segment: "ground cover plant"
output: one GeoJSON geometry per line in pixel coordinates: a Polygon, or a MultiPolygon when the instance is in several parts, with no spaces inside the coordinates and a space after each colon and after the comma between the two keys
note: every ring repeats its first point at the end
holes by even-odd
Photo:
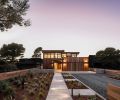
{"type": "Polygon", "coordinates": [[[87,96],[80,96],[80,94],[77,96],[72,96],[73,100],[104,100],[102,99],[97,95],[87,96]]]}
{"type": "Polygon", "coordinates": [[[49,72],[38,72],[40,71],[35,72],[29,71],[26,75],[22,76],[19,76],[12,78],[2,81],[0,81],[0,100],[45,100],[47,96],[51,82],[52,81],[53,73],[49,72]]]}
{"type": "Polygon", "coordinates": [[[75,81],[65,81],[68,88],[69,89],[87,89],[87,87],[78,81],[77,80],[75,81]]]}
{"type": "Polygon", "coordinates": [[[120,80],[120,74],[116,75],[109,75],[108,77],[115,79],[120,80]]]}

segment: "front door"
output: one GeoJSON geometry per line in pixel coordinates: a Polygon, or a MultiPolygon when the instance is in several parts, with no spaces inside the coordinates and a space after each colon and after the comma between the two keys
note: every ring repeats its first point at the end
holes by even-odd
{"type": "Polygon", "coordinates": [[[54,67],[55,71],[59,71],[57,72],[61,71],[60,72],[62,71],[62,67],[61,64],[57,63],[54,63],[54,67]]]}

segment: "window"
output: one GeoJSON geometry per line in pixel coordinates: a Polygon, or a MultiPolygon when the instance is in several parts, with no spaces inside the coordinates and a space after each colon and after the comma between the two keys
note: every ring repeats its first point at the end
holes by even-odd
{"type": "Polygon", "coordinates": [[[89,61],[88,60],[87,58],[84,58],[84,61],[85,63],[89,61]]]}
{"type": "Polygon", "coordinates": [[[51,58],[54,58],[54,53],[51,53],[51,58]]]}
{"type": "Polygon", "coordinates": [[[62,54],[62,57],[66,57],[66,54],[62,54]]]}
{"type": "Polygon", "coordinates": [[[50,58],[51,58],[50,54],[49,52],[47,57],[50,58]]]}
{"type": "Polygon", "coordinates": [[[47,54],[44,54],[44,58],[48,58],[47,54]]]}
{"type": "Polygon", "coordinates": [[[63,62],[67,62],[67,58],[64,58],[63,62]]]}
{"type": "Polygon", "coordinates": [[[58,53],[58,58],[61,58],[61,53],[58,53]]]}
{"type": "Polygon", "coordinates": [[[77,55],[76,54],[72,54],[72,57],[77,57],[77,55]]]}
{"type": "Polygon", "coordinates": [[[57,58],[57,53],[55,53],[55,58],[57,58]]]}

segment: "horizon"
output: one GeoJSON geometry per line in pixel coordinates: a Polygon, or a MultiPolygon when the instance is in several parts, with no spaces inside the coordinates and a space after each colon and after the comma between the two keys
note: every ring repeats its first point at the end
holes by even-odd
{"type": "Polygon", "coordinates": [[[105,49],[107,47],[113,47],[117,49],[120,49],[120,12],[120,5],[119,7],[120,1],[116,0],[110,0],[112,1],[106,0],[90,0],[92,1],[86,0],[87,1],[81,0],[38,0],[30,0],[30,9],[29,9],[25,18],[27,18],[31,20],[31,26],[27,27],[23,27],[15,26],[11,29],[5,32],[0,32],[0,48],[1,48],[3,44],[8,44],[13,42],[21,44],[25,47],[25,58],[28,58],[32,56],[33,52],[37,47],[41,47],[46,50],[64,50],[70,52],[80,52],[79,56],[82,57],[86,57],[90,55],[94,55],[97,51],[105,49]]]}

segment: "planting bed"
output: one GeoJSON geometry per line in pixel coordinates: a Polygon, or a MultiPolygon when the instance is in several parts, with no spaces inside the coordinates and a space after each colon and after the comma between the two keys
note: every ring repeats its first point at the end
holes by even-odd
{"type": "Polygon", "coordinates": [[[108,77],[115,79],[120,80],[120,74],[116,75],[109,75],[108,77]]]}
{"type": "Polygon", "coordinates": [[[86,87],[86,86],[76,79],[75,81],[75,78],[73,76],[67,73],[64,73],[62,74],[64,79],[65,79],[65,82],[68,88],[71,92],[70,93],[73,99],[74,100],[104,100],[102,98],[97,95],[97,94],[92,92],[92,90],[88,90],[90,89],[86,87]],[[73,92],[75,91],[75,89],[79,90],[83,90],[83,89],[91,91],[94,95],[86,94],[88,95],[81,95],[80,93],[77,95],[76,96],[73,92]]]}
{"type": "Polygon", "coordinates": [[[68,73],[64,73],[62,74],[64,79],[65,79],[65,82],[69,90],[70,89],[86,89],[88,88],[73,77],[73,76],[68,73]]]}
{"type": "Polygon", "coordinates": [[[83,96],[77,95],[79,96],[72,96],[73,98],[73,100],[104,100],[102,99],[97,95],[91,96],[83,96]]]}
{"type": "Polygon", "coordinates": [[[74,77],[70,75],[63,75],[63,78],[66,79],[74,79],[74,77]]]}
{"type": "Polygon", "coordinates": [[[53,77],[53,73],[49,72],[45,72],[43,73],[38,71],[36,72],[29,71],[31,72],[29,72],[25,75],[23,76],[19,76],[12,78],[2,81],[0,81],[0,100],[45,100],[47,96],[51,82],[53,77]]]}
{"type": "Polygon", "coordinates": [[[65,81],[66,85],[67,85],[68,89],[87,89],[87,87],[83,85],[83,84],[76,80],[77,81],[65,81]]]}

